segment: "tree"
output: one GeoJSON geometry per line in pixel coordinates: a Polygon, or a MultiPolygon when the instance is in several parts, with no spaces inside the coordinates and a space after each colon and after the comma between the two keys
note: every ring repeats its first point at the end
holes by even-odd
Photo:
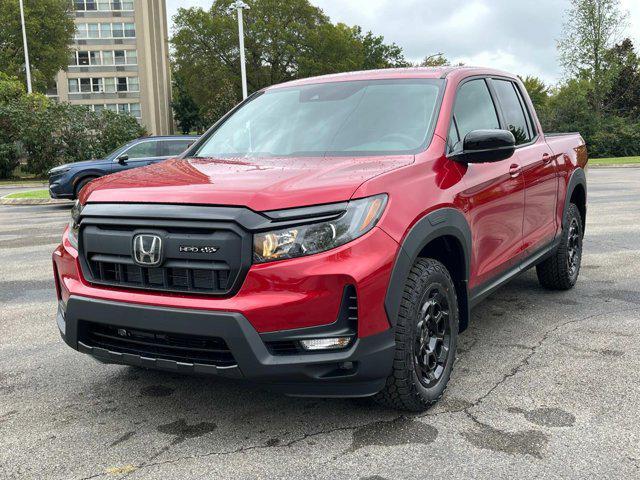
{"type": "Polygon", "coordinates": [[[172,75],[173,82],[172,87],[172,108],[174,113],[174,117],[182,133],[186,135],[193,131],[201,133],[204,127],[204,122],[199,107],[187,90],[183,76],[180,72],[174,72],[172,75]]]}
{"type": "Polygon", "coordinates": [[[610,76],[609,89],[605,97],[604,107],[607,113],[619,116],[628,117],[640,122],[640,56],[636,52],[632,41],[627,37],[620,43],[608,50],[605,56],[605,64],[610,76]]]}
{"type": "Polygon", "coordinates": [[[0,71],[0,103],[5,103],[18,98],[25,94],[25,88],[23,84],[15,77],[10,76],[0,71]]]}
{"type": "MultiPolygon", "coordinates": [[[[68,64],[75,27],[71,13],[71,2],[67,0],[25,0],[25,19],[32,77],[34,89],[43,92],[51,85],[58,71],[65,68],[68,64]]],[[[0,70],[10,75],[25,79],[24,54],[19,7],[18,0],[0,0],[0,70]]]]}
{"type": "MultiPolygon", "coordinates": [[[[252,92],[274,84],[309,76],[346,71],[404,66],[408,65],[399,46],[385,43],[384,38],[371,32],[363,33],[361,27],[342,24],[333,25],[322,10],[310,4],[309,0],[247,0],[251,8],[245,11],[245,46],[248,90],[252,92]]],[[[210,123],[216,120],[240,100],[241,92],[237,25],[235,15],[229,13],[230,0],[215,0],[208,13],[200,8],[179,9],[174,19],[175,33],[171,40],[173,48],[174,73],[180,76],[181,103],[173,105],[180,110],[183,122],[185,113],[195,112],[188,102],[193,101],[198,107],[200,117],[210,123]]]]}
{"type": "Polygon", "coordinates": [[[449,60],[441,53],[438,53],[425,56],[423,60],[417,66],[424,67],[430,67],[449,66],[450,64],[449,60]]]}
{"type": "Polygon", "coordinates": [[[540,118],[544,116],[550,93],[549,87],[540,79],[538,77],[530,76],[525,77],[520,77],[527,91],[537,113],[540,118]]]}
{"type": "Polygon", "coordinates": [[[358,38],[361,42],[364,48],[365,56],[364,62],[361,68],[364,70],[387,68],[398,68],[411,66],[409,62],[405,59],[402,48],[394,43],[388,44],[384,44],[384,36],[376,36],[370,30],[363,37],[360,32],[361,29],[358,25],[358,38]]]}
{"type": "Polygon", "coordinates": [[[627,14],[620,9],[620,0],[571,0],[571,7],[567,13],[567,19],[564,26],[564,36],[558,43],[561,63],[569,77],[580,76],[593,82],[593,94],[592,105],[597,115],[601,111],[605,91],[607,87],[607,72],[604,67],[607,50],[611,48],[618,39],[626,23],[627,14]]]}

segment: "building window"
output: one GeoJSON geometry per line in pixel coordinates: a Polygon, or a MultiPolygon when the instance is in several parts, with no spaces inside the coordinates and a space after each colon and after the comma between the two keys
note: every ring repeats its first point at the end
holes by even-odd
{"type": "Polygon", "coordinates": [[[85,39],[87,38],[87,34],[88,26],[86,23],[78,23],[76,26],[76,31],[75,38],[78,39],[85,39]]]}
{"type": "Polygon", "coordinates": [[[113,38],[124,38],[124,24],[120,23],[113,23],[112,25],[111,23],[112,29],[112,34],[113,38]]]}
{"type": "Polygon", "coordinates": [[[73,6],[76,11],[133,11],[133,0],[73,0],[73,6]]]}
{"type": "Polygon", "coordinates": [[[90,51],[89,54],[90,65],[100,65],[102,64],[101,57],[101,52],[99,51],[90,51]]]}
{"type": "Polygon", "coordinates": [[[126,64],[131,65],[137,65],[137,50],[127,50],[126,53],[126,64]]]}
{"type": "Polygon", "coordinates": [[[101,23],[100,26],[100,34],[101,38],[110,38],[112,37],[112,33],[111,24],[109,23],[101,23]]]}
{"type": "Polygon", "coordinates": [[[90,108],[94,111],[99,113],[104,110],[108,110],[122,114],[128,114],[139,120],[141,119],[141,109],[139,103],[123,103],[115,104],[98,104],[90,105],[90,108]]]}
{"type": "Polygon", "coordinates": [[[115,93],[140,92],[139,77],[91,77],[93,78],[68,79],[69,93],[115,93]]]}
{"type": "Polygon", "coordinates": [[[80,80],[79,78],[80,84],[80,92],[83,93],[90,93],[91,91],[91,79],[89,78],[81,78],[80,80]]]}
{"type": "Polygon", "coordinates": [[[125,23],[124,26],[125,33],[125,37],[130,38],[136,38],[135,25],[134,23],[125,23]]]}
{"type": "Polygon", "coordinates": [[[116,87],[115,78],[110,77],[104,79],[104,84],[105,92],[108,93],[115,93],[116,91],[116,87]]]}
{"type": "Polygon", "coordinates": [[[100,38],[99,25],[96,23],[89,23],[88,25],[87,23],[88,31],[88,38],[91,39],[96,39],[100,38]]]}
{"type": "Polygon", "coordinates": [[[128,77],[128,91],[131,92],[139,92],[139,78],[137,77],[128,77]]]}
{"type": "Polygon", "coordinates": [[[92,92],[95,93],[101,93],[104,91],[103,88],[103,79],[101,78],[92,78],[92,92]]]}
{"type": "Polygon", "coordinates": [[[138,103],[131,103],[130,105],[129,103],[130,110],[130,114],[134,117],[138,119],[142,118],[141,117],[141,111],[140,104],[138,103]]]}
{"type": "Polygon", "coordinates": [[[114,64],[114,60],[113,51],[103,51],[102,54],[103,65],[112,65],[114,64]]]}
{"type": "Polygon", "coordinates": [[[89,65],[89,53],[85,51],[79,51],[77,52],[78,60],[77,64],[82,66],[89,65]]]}
{"type": "Polygon", "coordinates": [[[127,82],[127,78],[125,77],[120,77],[118,78],[117,79],[117,91],[120,92],[126,92],[128,91],[127,82]]]}
{"type": "Polygon", "coordinates": [[[114,53],[115,65],[124,65],[126,62],[125,51],[123,50],[115,50],[114,53]]]}
{"type": "Polygon", "coordinates": [[[75,39],[93,39],[132,38],[136,38],[135,23],[124,23],[118,22],[116,23],[80,23],[76,24],[76,30],[75,39]]]}

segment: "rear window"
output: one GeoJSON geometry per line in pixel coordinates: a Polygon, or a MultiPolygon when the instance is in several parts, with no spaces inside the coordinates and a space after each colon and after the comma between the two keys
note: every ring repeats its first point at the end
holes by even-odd
{"type": "Polygon", "coordinates": [[[186,150],[195,140],[190,139],[188,140],[172,140],[164,141],[160,142],[161,152],[161,156],[175,156],[180,154],[186,150]]]}
{"type": "Polygon", "coordinates": [[[319,156],[335,154],[359,154],[415,152],[426,144],[434,123],[442,80],[411,79],[400,80],[350,81],[281,88],[268,91],[256,97],[231,115],[219,128],[212,133],[195,154],[199,157],[319,156]]]}
{"type": "Polygon", "coordinates": [[[523,108],[523,101],[513,82],[504,80],[494,80],[492,81],[504,118],[507,127],[512,133],[516,140],[516,145],[527,143],[531,141],[533,137],[530,124],[527,120],[527,116],[523,108]]]}

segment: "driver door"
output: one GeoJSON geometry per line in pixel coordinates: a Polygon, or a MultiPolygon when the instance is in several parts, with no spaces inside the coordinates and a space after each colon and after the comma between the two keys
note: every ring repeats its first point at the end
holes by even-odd
{"type": "Polygon", "coordinates": [[[121,154],[119,156],[127,155],[128,159],[123,162],[116,165],[115,171],[122,171],[147,165],[154,163],[162,158],[159,151],[159,141],[155,140],[144,140],[137,143],[121,154]]]}
{"type": "MultiPolygon", "coordinates": [[[[472,235],[472,248],[471,271],[469,287],[473,289],[493,280],[514,264],[523,250],[522,226],[525,200],[524,181],[518,165],[512,158],[489,163],[468,164],[463,175],[464,190],[461,194],[461,199],[465,205],[468,220],[472,235]]],[[[448,141],[450,154],[462,150],[464,137],[471,131],[481,129],[500,129],[500,124],[497,107],[486,79],[477,77],[466,81],[458,87],[448,141]]]]}

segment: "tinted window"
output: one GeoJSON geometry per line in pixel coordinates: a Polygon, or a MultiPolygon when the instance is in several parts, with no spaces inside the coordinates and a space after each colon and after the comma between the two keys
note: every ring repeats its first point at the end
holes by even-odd
{"type": "Polygon", "coordinates": [[[188,146],[192,144],[195,140],[173,140],[169,141],[165,141],[161,142],[161,156],[173,156],[181,154],[182,152],[186,150],[188,146]]]}
{"type": "Polygon", "coordinates": [[[522,144],[531,141],[532,137],[530,131],[530,127],[523,110],[523,105],[519,93],[512,82],[503,80],[493,80],[493,85],[503,113],[504,119],[508,129],[512,132],[516,140],[516,145],[522,144]]]}
{"type": "Polygon", "coordinates": [[[481,79],[465,82],[458,90],[454,110],[454,116],[450,131],[449,149],[453,152],[457,152],[462,150],[464,137],[471,131],[481,129],[496,129],[500,128],[498,119],[492,99],[485,81],[481,79]],[[453,132],[453,138],[450,137],[453,132]]]}
{"type": "Polygon", "coordinates": [[[234,113],[202,145],[196,155],[200,157],[224,156],[321,156],[325,154],[403,152],[415,151],[425,143],[433,122],[439,92],[442,84],[442,80],[378,80],[374,81],[349,81],[280,88],[268,91],[252,100],[234,113]]]}
{"type": "Polygon", "coordinates": [[[146,141],[135,145],[125,152],[129,157],[130,159],[143,158],[153,157],[157,156],[157,148],[158,142],[152,141],[146,141]]]}

